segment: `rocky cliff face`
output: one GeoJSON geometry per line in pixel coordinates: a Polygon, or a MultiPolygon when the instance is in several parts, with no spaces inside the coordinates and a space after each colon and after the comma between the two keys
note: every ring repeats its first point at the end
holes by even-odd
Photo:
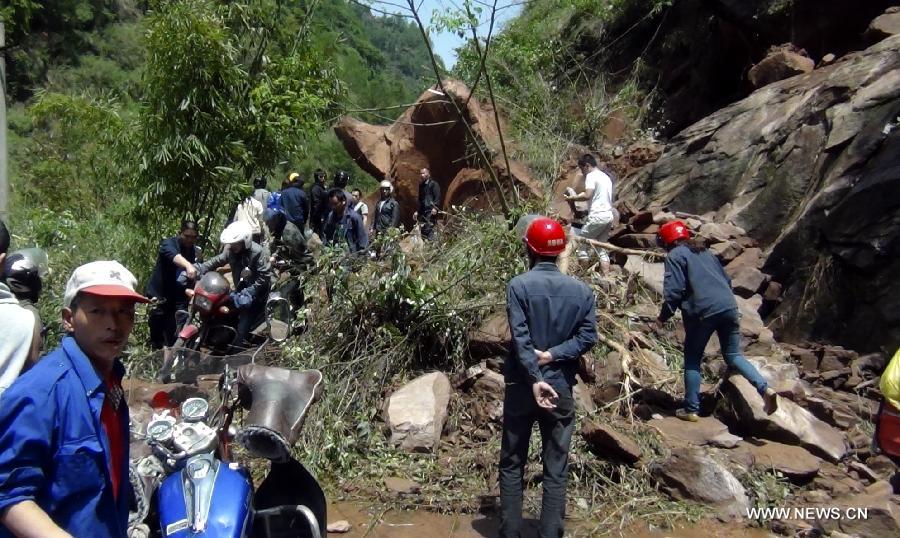
{"type": "Polygon", "coordinates": [[[731,221],[747,230],[765,248],[765,270],[785,286],[785,300],[774,314],[786,337],[833,340],[857,349],[896,348],[900,341],[900,195],[900,38],[894,35],[861,52],[845,56],[832,65],[760,88],[748,97],[718,111],[676,134],[657,163],[622,182],[620,197],[640,207],[657,205],[695,214],[715,213],[716,221],[731,221]]]}

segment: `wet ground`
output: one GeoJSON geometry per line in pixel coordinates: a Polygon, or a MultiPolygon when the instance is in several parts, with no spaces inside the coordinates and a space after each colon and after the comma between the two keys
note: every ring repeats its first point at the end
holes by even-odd
{"type": "MultiPolygon", "coordinates": [[[[476,514],[441,514],[424,511],[384,511],[372,508],[364,503],[337,503],[328,506],[328,521],[348,520],[352,526],[349,532],[342,534],[330,534],[331,537],[364,538],[428,538],[437,537],[460,538],[492,538],[497,536],[499,520],[495,517],[476,514]]],[[[742,527],[739,523],[729,524],[708,520],[689,526],[667,530],[648,529],[637,526],[624,531],[611,530],[600,535],[634,538],[696,538],[700,536],[713,536],[717,538],[764,538],[772,535],[762,529],[742,527]]],[[[572,522],[567,531],[567,536],[584,536],[599,535],[583,523],[572,522]]],[[[522,538],[537,538],[536,520],[526,517],[526,523],[522,538]]]]}

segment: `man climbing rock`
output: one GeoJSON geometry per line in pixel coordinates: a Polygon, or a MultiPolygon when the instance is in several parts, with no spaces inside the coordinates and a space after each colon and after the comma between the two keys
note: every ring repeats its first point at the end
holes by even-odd
{"type": "Polygon", "coordinates": [[[558,222],[546,217],[538,217],[527,227],[524,238],[530,270],[513,278],[507,286],[507,312],[512,339],[510,354],[504,365],[505,390],[502,440],[499,471],[501,510],[500,537],[518,537],[522,521],[523,477],[532,427],[536,421],[542,433],[543,491],[540,521],[540,537],[562,537],[567,477],[567,461],[575,419],[574,402],[572,394],[579,357],[591,349],[597,340],[594,294],[587,285],[559,271],[556,262],[566,245],[566,233],[558,222]]]}
{"type": "Polygon", "coordinates": [[[726,364],[747,379],[763,397],[765,413],[772,414],[777,408],[777,396],[754,366],[744,358],[740,351],[741,338],[738,307],[732,291],[730,280],[718,260],[700,240],[691,240],[691,234],[685,223],[675,220],[660,226],[658,238],[668,251],[665,263],[664,300],[657,322],[661,326],[681,308],[685,330],[684,351],[684,371],[685,405],[675,413],[681,419],[695,423],[698,419],[701,378],[700,368],[705,347],[713,333],[717,334],[726,364]]]}

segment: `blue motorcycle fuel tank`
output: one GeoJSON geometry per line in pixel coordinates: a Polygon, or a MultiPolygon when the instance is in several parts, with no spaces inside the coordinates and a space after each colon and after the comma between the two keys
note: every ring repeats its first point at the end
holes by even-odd
{"type": "Polygon", "coordinates": [[[250,480],[246,473],[235,464],[223,462],[208,454],[191,457],[180,472],[174,473],[165,479],[158,491],[160,525],[163,538],[189,538],[198,537],[221,538],[239,538],[249,535],[252,520],[251,509],[253,491],[250,480]]]}

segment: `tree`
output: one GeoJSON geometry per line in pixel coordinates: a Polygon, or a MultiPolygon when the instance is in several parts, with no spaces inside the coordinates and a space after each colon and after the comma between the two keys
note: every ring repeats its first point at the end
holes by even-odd
{"type": "Polygon", "coordinates": [[[141,216],[151,221],[176,217],[205,217],[204,232],[209,230],[213,219],[226,205],[238,202],[256,173],[274,168],[280,160],[302,150],[305,134],[320,131],[322,122],[331,116],[343,89],[325,66],[326,53],[309,48],[305,36],[287,36],[277,32],[281,3],[274,0],[222,3],[206,0],[160,0],[148,16],[147,57],[143,80],[144,95],[131,141],[137,166],[135,183],[141,194],[141,216]]]}

